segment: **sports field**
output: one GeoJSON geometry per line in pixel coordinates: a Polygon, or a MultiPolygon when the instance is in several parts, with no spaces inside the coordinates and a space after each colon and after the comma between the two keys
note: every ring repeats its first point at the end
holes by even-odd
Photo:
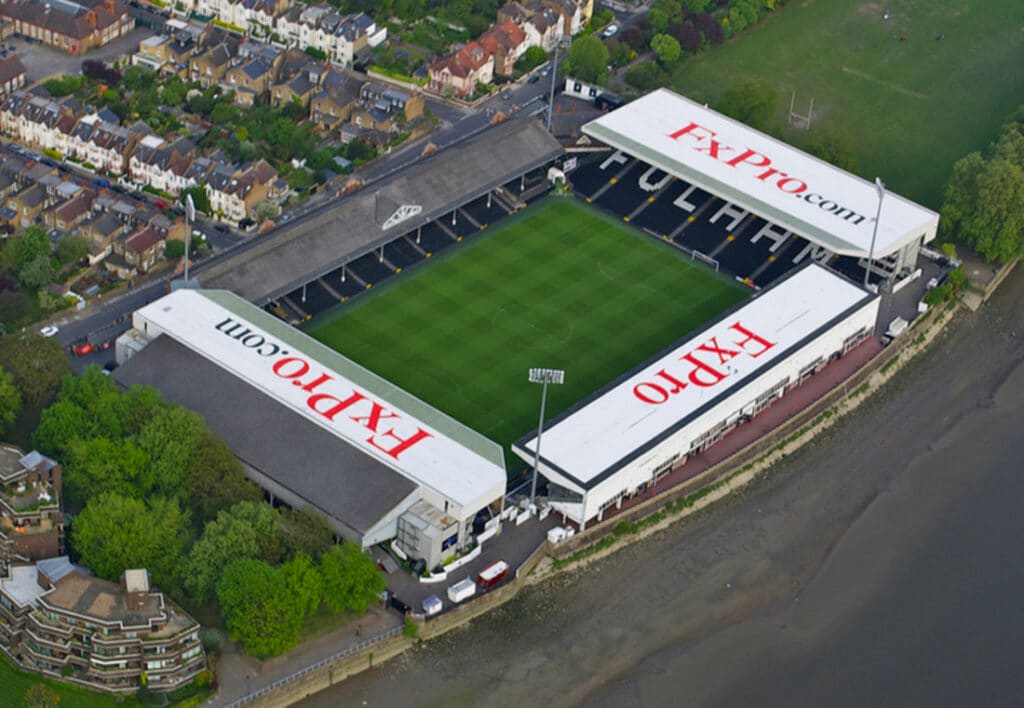
{"type": "Polygon", "coordinates": [[[547,418],[556,414],[749,295],[750,290],[693,262],[679,251],[568,197],[547,199],[498,225],[493,231],[459,245],[429,264],[420,266],[307,326],[311,335],[505,446],[537,427],[541,388],[526,381],[529,367],[561,368],[566,371],[565,385],[549,387],[547,418]]]}
{"type": "Polygon", "coordinates": [[[815,117],[810,132],[788,128],[783,134],[786,140],[802,146],[827,129],[847,138],[858,163],[856,171],[870,180],[879,175],[893,190],[936,209],[954,161],[972,151],[982,149],[997,136],[999,128],[1024,101],[1024,81],[1020,81],[1024,64],[1024,3],[1020,0],[886,0],[880,3],[851,0],[793,0],[759,25],[677,67],[670,83],[675,90],[711,105],[742,78],[751,78],[774,87],[779,95],[778,123],[785,126],[792,90],[796,90],[796,112],[805,113],[813,96],[815,117]]]}

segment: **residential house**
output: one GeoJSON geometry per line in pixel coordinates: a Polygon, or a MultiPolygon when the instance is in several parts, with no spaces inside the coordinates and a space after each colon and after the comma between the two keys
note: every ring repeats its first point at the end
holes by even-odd
{"type": "Polygon", "coordinates": [[[56,230],[61,234],[66,234],[72,231],[91,214],[92,206],[95,195],[90,189],[79,189],[76,195],[58,204],[46,212],[43,219],[47,228],[56,230]]]}
{"type": "Polygon", "coordinates": [[[310,105],[310,119],[322,130],[330,131],[336,129],[349,120],[354,109],[360,106],[361,90],[365,82],[365,75],[355,73],[347,70],[333,71],[324,76],[320,89],[313,98],[310,105]]]}
{"type": "Polygon", "coordinates": [[[360,90],[360,97],[364,106],[372,106],[391,114],[402,113],[404,122],[411,122],[422,116],[425,108],[425,101],[423,95],[419,92],[411,92],[377,82],[371,81],[364,84],[360,90]]]}
{"type": "Polygon", "coordinates": [[[226,90],[234,91],[234,102],[238,105],[249,107],[256,104],[266,95],[270,88],[274,75],[273,67],[260,58],[256,57],[230,68],[226,73],[221,85],[226,90]]]}
{"type": "Polygon", "coordinates": [[[149,186],[160,191],[176,196],[183,190],[194,184],[186,176],[196,145],[188,138],[181,138],[170,144],[158,136],[149,135],[139,141],[129,160],[128,177],[137,184],[149,186]]]}
{"type": "Polygon", "coordinates": [[[25,68],[16,53],[0,59],[0,96],[5,96],[10,94],[24,86],[26,82],[26,72],[25,68]]]}
{"type": "Polygon", "coordinates": [[[62,490],[61,465],[36,451],[27,454],[12,445],[0,444],[0,575],[6,574],[8,562],[28,562],[56,556],[64,552],[63,517],[61,510],[62,490]]]}
{"type": "Polygon", "coordinates": [[[228,166],[217,166],[210,173],[206,186],[212,212],[224,220],[237,225],[244,218],[255,218],[256,209],[268,196],[272,187],[278,176],[272,166],[261,158],[255,162],[233,171],[228,166]]]}
{"type": "Polygon", "coordinates": [[[89,263],[93,265],[103,260],[112,253],[114,243],[117,237],[127,232],[128,225],[112,213],[106,212],[94,212],[91,217],[82,223],[79,228],[79,233],[88,240],[89,248],[89,263]]]}
{"type": "Polygon", "coordinates": [[[479,44],[494,57],[494,73],[503,76],[511,76],[514,70],[514,65],[530,45],[527,40],[527,33],[513,21],[504,21],[494,25],[478,39],[479,44]]]}
{"type": "Polygon", "coordinates": [[[73,565],[65,555],[26,565],[11,565],[0,579],[0,645],[20,667],[56,678],[66,677],[91,688],[114,693],[131,694],[144,687],[151,692],[167,692],[188,684],[206,667],[198,623],[152,586],[148,572],[142,569],[126,570],[118,584],[94,577],[84,568],[73,565]]]}
{"type": "Polygon", "coordinates": [[[114,272],[116,276],[122,279],[128,279],[140,274],[145,274],[162,259],[166,239],[151,225],[145,225],[135,231],[117,238],[113,244],[113,251],[106,259],[106,267],[114,272]]]}
{"type": "Polygon", "coordinates": [[[360,13],[345,16],[340,14],[329,4],[323,2],[311,5],[296,4],[276,20],[275,34],[287,45],[304,49],[312,48],[325,53],[333,63],[342,67],[350,66],[356,57],[381,44],[387,37],[387,27],[378,28],[375,21],[367,15],[360,13]]]}
{"type": "Polygon", "coordinates": [[[27,227],[35,223],[47,205],[47,197],[44,187],[35,184],[7,197],[6,207],[16,213],[16,224],[23,228],[27,227]]]}
{"type": "Polygon", "coordinates": [[[66,0],[52,0],[44,3],[37,0],[4,0],[0,5],[0,17],[9,19],[13,25],[13,31],[27,37],[32,38],[72,54],[81,54],[91,48],[104,46],[128,33],[134,28],[135,20],[128,12],[127,6],[119,0],[80,0],[73,2],[66,0]]]}
{"type": "Polygon", "coordinates": [[[189,81],[198,82],[204,88],[216,85],[222,80],[230,67],[230,63],[233,56],[228,44],[221,43],[189,58],[189,81]]]}
{"type": "Polygon", "coordinates": [[[490,84],[493,78],[494,68],[494,57],[477,42],[471,42],[428,66],[429,81],[428,88],[435,93],[455,96],[468,99],[475,91],[478,84],[490,84]]]}

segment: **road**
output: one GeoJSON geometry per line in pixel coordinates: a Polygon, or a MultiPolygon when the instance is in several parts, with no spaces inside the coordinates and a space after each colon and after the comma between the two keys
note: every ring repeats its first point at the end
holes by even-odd
{"type": "Polygon", "coordinates": [[[911,706],[1020,705],[1019,636],[1023,629],[1019,499],[1022,493],[1020,417],[1024,409],[1024,273],[1017,272],[977,315],[962,314],[946,334],[886,388],[808,446],[776,465],[768,476],[715,507],[598,562],[531,588],[510,604],[400,658],[307,699],[302,706],[502,706],[522,703],[552,706],[911,706]]]}

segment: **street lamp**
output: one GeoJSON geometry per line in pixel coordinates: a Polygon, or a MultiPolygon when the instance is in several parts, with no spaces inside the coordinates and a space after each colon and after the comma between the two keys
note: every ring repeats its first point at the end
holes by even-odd
{"type": "Polygon", "coordinates": [[[543,429],[547,387],[549,383],[560,384],[564,383],[564,370],[541,368],[530,368],[529,373],[529,383],[543,383],[542,398],[535,451],[534,463],[531,483],[530,502],[531,506],[534,505],[539,464],[541,436],[543,429]]]}
{"type": "Polygon", "coordinates": [[[185,234],[184,277],[185,287],[188,287],[189,273],[190,247],[192,225],[196,219],[194,202],[192,195],[188,194],[185,201],[185,234]]]}
{"type": "Polygon", "coordinates": [[[559,64],[559,53],[560,49],[567,49],[571,43],[571,38],[562,36],[555,45],[555,53],[553,61],[551,65],[551,81],[548,110],[547,125],[547,131],[551,133],[554,104],[554,96],[559,64]]]}
{"type": "Polygon", "coordinates": [[[885,195],[885,186],[881,179],[876,176],[875,184],[878,195],[878,206],[872,236],[869,253],[869,257],[864,279],[864,287],[868,289],[869,280],[872,264],[883,200],[885,195]]]}

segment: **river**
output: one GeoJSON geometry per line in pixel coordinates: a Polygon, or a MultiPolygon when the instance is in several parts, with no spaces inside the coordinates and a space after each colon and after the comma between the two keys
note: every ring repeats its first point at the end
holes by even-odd
{"type": "Polygon", "coordinates": [[[736,497],[593,565],[539,584],[484,618],[306,700],[305,706],[728,706],[907,706],[1024,705],[1019,639],[1024,633],[1024,516],[1017,511],[1024,498],[1024,345],[1024,273],[1017,272],[979,313],[960,315],[946,334],[887,388],[736,497]]]}

